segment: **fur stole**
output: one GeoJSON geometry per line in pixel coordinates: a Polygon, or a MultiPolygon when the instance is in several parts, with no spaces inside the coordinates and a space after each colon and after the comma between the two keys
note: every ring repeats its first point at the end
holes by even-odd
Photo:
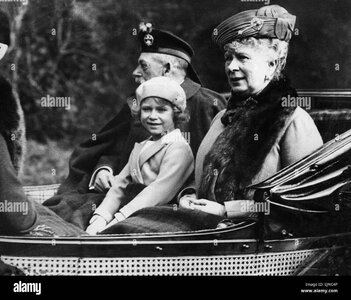
{"type": "Polygon", "coordinates": [[[20,103],[18,96],[14,92],[12,88],[10,83],[4,78],[0,75],[0,133],[4,138],[6,142],[10,155],[13,165],[17,173],[20,173],[21,169],[23,165],[25,149],[25,125],[23,112],[20,103]]]}
{"type": "Polygon", "coordinates": [[[229,201],[237,199],[244,199],[245,191],[245,187],[249,185],[262,168],[265,158],[271,150],[281,133],[281,131],[294,112],[295,108],[282,107],[281,98],[285,96],[297,96],[296,90],[290,87],[289,81],[285,78],[278,81],[271,82],[259,95],[243,99],[233,94],[228,103],[227,109],[221,120],[226,127],[224,130],[217,138],[211,149],[206,156],[203,165],[203,172],[198,193],[198,197],[220,202],[229,201]]]}

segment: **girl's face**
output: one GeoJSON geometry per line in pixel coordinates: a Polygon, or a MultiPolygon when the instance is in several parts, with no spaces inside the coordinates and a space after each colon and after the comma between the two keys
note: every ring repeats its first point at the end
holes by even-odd
{"type": "Polygon", "coordinates": [[[225,54],[225,71],[230,85],[233,92],[244,95],[253,95],[258,93],[263,90],[265,86],[269,83],[273,76],[276,66],[276,62],[271,60],[267,53],[263,49],[254,47],[247,45],[241,44],[236,48],[227,47],[225,54]]]}
{"type": "Polygon", "coordinates": [[[140,119],[143,126],[152,136],[154,140],[158,140],[163,135],[175,129],[173,118],[174,118],[174,112],[171,103],[161,99],[155,97],[151,97],[146,99],[141,102],[141,112],[140,119]]]}

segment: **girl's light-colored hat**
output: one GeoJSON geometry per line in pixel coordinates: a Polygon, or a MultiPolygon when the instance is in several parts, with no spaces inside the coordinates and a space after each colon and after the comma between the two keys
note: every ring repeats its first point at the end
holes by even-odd
{"type": "Polygon", "coordinates": [[[186,96],[184,91],[182,87],[175,81],[167,77],[155,77],[143,83],[137,88],[136,93],[136,106],[138,106],[133,109],[140,109],[140,105],[142,101],[148,98],[152,97],[156,97],[161,98],[169,102],[178,108],[182,112],[184,112],[186,108],[186,96]]]}

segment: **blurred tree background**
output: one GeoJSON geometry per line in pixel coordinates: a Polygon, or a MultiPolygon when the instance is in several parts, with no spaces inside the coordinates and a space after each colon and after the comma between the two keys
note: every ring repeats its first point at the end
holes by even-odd
{"type": "MultiPolygon", "coordinates": [[[[216,25],[226,18],[242,10],[258,8],[269,1],[211,0],[85,0],[29,0],[26,5],[18,1],[0,3],[0,8],[11,17],[12,43],[8,53],[0,64],[2,74],[10,80],[19,95],[26,116],[28,151],[25,171],[22,177],[24,184],[43,184],[61,182],[67,174],[68,159],[74,145],[90,137],[119,111],[127,97],[136,87],[131,76],[139,55],[139,46],[132,30],[137,29],[140,21],[152,22],[155,27],[171,31],[187,40],[194,47],[196,55],[193,63],[205,86],[220,92],[227,92],[228,88],[223,68],[222,54],[211,41],[211,34],[216,25]],[[70,97],[70,109],[41,107],[41,97],[70,97]]],[[[307,89],[335,88],[344,89],[351,87],[351,77],[348,71],[351,67],[351,18],[351,0],[271,0],[269,4],[280,4],[297,16],[295,35],[291,44],[287,69],[295,87],[307,89]]]]}

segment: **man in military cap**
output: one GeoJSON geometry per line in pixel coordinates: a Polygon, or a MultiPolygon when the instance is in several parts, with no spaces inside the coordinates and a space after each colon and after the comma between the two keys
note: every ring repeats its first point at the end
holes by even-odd
{"type": "MultiPolygon", "coordinates": [[[[148,137],[147,132],[138,124],[133,121],[128,104],[132,106],[134,95],[132,95],[117,116],[113,119],[91,140],[84,142],[77,147],[71,157],[69,175],[60,187],[58,195],[48,200],[44,203],[65,219],[83,228],[87,226],[88,219],[83,220],[82,211],[86,210],[91,214],[96,205],[103,199],[105,193],[110,187],[114,178],[112,174],[118,174],[127,162],[130,153],[135,142],[140,142],[148,137]]],[[[157,76],[167,76],[180,83],[186,94],[190,120],[180,129],[187,139],[195,155],[202,140],[209,128],[212,120],[217,113],[226,107],[225,100],[221,95],[202,86],[199,78],[191,65],[191,59],[194,54],[192,47],[186,42],[170,32],[154,29],[150,23],[141,23],[138,38],[141,48],[141,52],[137,66],[133,73],[133,77],[138,84],[157,76]]]]}

